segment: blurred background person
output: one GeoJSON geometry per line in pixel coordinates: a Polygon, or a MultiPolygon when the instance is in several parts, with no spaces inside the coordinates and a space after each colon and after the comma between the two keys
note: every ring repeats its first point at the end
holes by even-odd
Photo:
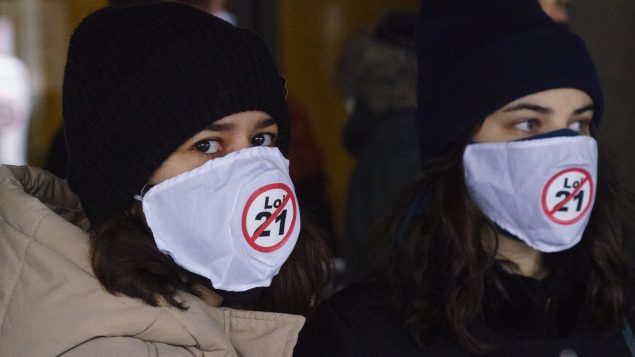
{"type": "Polygon", "coordinates": [[[12,23],[6,17],[0,17],[0,164],[25,165],[27,161],[28,130],[31,113],[31,95],[29,74],[26,66],[22,61],[15,57],[14,37],[12,23]]]}
{"type": "Polygon", "coordinates": [[[539,0],[539,2],[546,14],[556,22],[566,24],[568,24],[570,20],[569,15],[569,8],[574,0],[539,0]]]}
{"type": "Polygon", "coordinates": [[[131,6],[155,3],[168,1],[177,2],[196,7],[204,11],[212,14],[236,26],[238,23],[236,16],[227,9],[226,0],[153,0],[110,0],[111,5],[118,6],[131,6]]]}
{"type": "Polygon", "coordinates": [[[207,11],[220,18],[230,23],[235,26],[239,24],[236,16],[232,12],[228,11],[225,0],[212,0],[208,6],[207,11]]]}
{"type": "Polygon", "coordinates": [[[406,184],[416,179],[420,173],[414,117],[416,101],[416,60],[414,52],[414,37],[417,14],[413,12],[394,11],[386,14],[373,33],[360,33],[347,44],[338,62],[336,79],[350,114],[345,126],[343,137],[344,144],[354,158],[355,162],[348,189],[344,241],[345,281],[352,281],[364,276],[366,264],[362,260],[367,239],[372,227],[388,212],[398,191],[406,184]]]}
{"type": "Polygon", "coordinates": [[[291,141],[288,155],[290,162],[290,175],[295,185],[301,207],[306,214],[311,215],[316,222],[321,226],[329,238],[329,244],[332,251],[336,251],[335,233],[332,221],[332,211],[326,188],[327,181],[324,169],[325,162],[321,151],[315,139],[311,124],[311,118],[305,106],[293,95],[289,94],[287,98],[290,119],[294,129],[291,135],[291,141]]]}

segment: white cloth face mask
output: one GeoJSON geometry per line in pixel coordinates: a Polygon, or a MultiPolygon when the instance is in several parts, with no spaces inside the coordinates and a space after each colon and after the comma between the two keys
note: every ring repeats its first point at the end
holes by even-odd
{"type": "Polygon", "coordinates": [[[478,208],[499,227],[538,251],[545,252],[558,252],[572,247],[580,241],[589,220],[596,194],[598,152],[596,140],[588,136],[557,136],[546,138],[538,138],[522,141],[487,143],[477,143],[468,145],[463,156],[466,184],[471,198],[478,208]]]}
{"type": "Polygon", "coordinates": [[[189,271],[208,278],[216,289],[231,291],[244,291],[257,287],[268,287],[294,248],[300,232],[300,212],[293,185],[289,176],[288,163],[277,148],[257,147],[245,149],[211,160],[199,167],[164,181],[151,188],[142,199],[143,212],[159,249],[172,257],[176,263],[189,271]]]}

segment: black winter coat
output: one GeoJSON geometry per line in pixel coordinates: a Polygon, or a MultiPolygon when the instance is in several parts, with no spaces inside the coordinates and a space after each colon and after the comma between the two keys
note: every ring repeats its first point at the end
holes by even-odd
{"type": "MultiPolygon", "coordinates": [[[[591,324],[582,307],[583,287],[569,279],[556,274],[542,281],[501,273],[503,283],[511,299],[504,299],[488,291],[484,300],[484,322],[478,324],[473,330],[479,337],[483,337],[497,345],[495,351],[484,355],[492,357],[506,356],[523,357],[545,356],[564,357],[632,356],[623,330],[617,329],[606,332],[598,332],[591,324]]],[[[471,356],[463,351],[450,336],[437,336],[426,343],[423,348],[417,346],[410,337],[409,332],[390,312],[385,289],[365,284],[358,284],[339,292],[322,306],[314,318],[309,321],[301,332],[294,356],[346,357],[395,356],[471,356]]],[[[629,316],[631,327],[635,321],[629,316]]]]}

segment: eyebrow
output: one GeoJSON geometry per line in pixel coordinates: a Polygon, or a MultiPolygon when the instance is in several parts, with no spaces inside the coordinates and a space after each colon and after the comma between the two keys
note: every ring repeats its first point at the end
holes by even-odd
{"type": "Polygon", "coordinates": [[[506,112],[510,112],[522,110],[528,110],[533,111],[544,114],[550,114],[554,111],[553,110],[548,108],[533,104],[527,103],[519,103],[504,109],[503,111],[506,112]]]}
{"type": "Polygon", "coordinates": [[[270,117],[263,120],[259,121],[256,127],[256,129],[263,129],[273,125],[277,123],[277,121],[273,118],[270,117]]]}
{"type": "MultiPolygon", "coordinates": [[[[235,125],[232,123],[211,123],[205,130],[218,131],[231,131],[235,129],[235,125]]],[[[256,129],[263,129],[273,125],[278,122],[274,119],[270,117],[259,121],[256,125],[256,129]]]]}
{"type": "MultiPolygon", "coordinates": [[[[518,103],[507,108],[502,111],[506,112],[510,112],[522,110],[529,110],[537,112],[543,114],[549,114],[553,113],[553,110],[549,108],[529,103],[518,103]]],[[[578,109],[574,110],[573,114],[577,115],[588,111],[592,111],[594,108],[593,104],[588,104],[578,109]]]]}
{"type": "Polygon", "coordinates": [[[592,104],[587,104],[587,105],[578,109],[574,111],[574,114],[578,115],[588,111],[593,111],[594,109],[594,105],[592,104]]]}
{"type": "Polygon", "coordinates": [[[223,124],[211,123],[206,129],[206,130],[217,131],[230,131],[234,129],[235,125],[230,123],[223,124]]]}

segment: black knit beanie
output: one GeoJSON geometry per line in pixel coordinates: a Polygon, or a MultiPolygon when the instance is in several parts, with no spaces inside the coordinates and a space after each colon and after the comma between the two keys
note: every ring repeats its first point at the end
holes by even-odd
{"type": "Polygon", "coordinates": [[[289,141],[290,127],[285,99],[286,93],[283,83],[263,42],[252,33],[235,27],[211,15],[188,6],[172,3],[163,3],[138,7],[101,9],[87,17],[78,27],[71,38],[63,86],[63,116],[68,153],[67,175],[70,186],[79,197],[89,219],[93,222],[124,210],[158,167],[178,146],[213,122],[231,114],[251,110],[261,110],[276,119],[279,127],[279,146],[284,153],[289,141]]]}
{"type": "Polygon", "coordinates": [[[417,122],[422,164],[444,153],[449,144],[484,120],[488,116],[506,104],[524,96],[551,89],[562,88],[575,88],[586,92],[594,102],[594,122],[598,125],[603,113],[603,94],[594,65],[583,41],[563,26],[554,22],[544,13],[536,0],[423,0],[419,25],[417,31],[416,48],[418,65],[417,122]]]}

